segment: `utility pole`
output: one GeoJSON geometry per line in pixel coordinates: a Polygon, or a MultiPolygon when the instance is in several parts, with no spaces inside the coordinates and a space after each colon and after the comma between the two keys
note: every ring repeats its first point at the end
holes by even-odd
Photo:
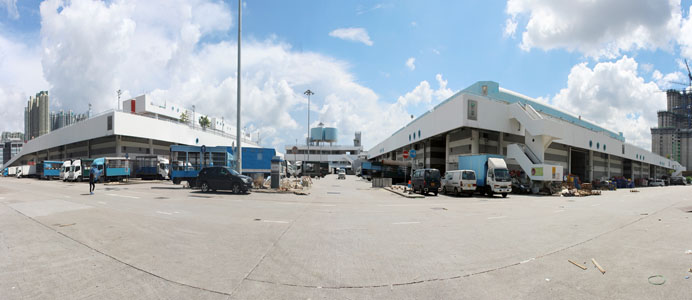
{"type": "Polygon", "coordinates": [[[236,160],[237,172],[242,174],[241,147],[241,81],[241,14],[242,0],[238,0],[238,30],[237,69],[238,67],[237,74],[237,129],[236,136],[237,134],[236,160]]]}
{"type": "Polygon", "coordinates": [[[308,96],[308,109],[307,114],[308,112],[307,119],[307,132],[308,136],[307,141],[307,152],[308,150],[307,157],[307,161],[309,161],[310,149],[310,141],[311,143],[310,134],[310,126],[309,128],[310,120],[310,96],[315,94],[310,90],[309,89],[303,93],[308,96]]]}

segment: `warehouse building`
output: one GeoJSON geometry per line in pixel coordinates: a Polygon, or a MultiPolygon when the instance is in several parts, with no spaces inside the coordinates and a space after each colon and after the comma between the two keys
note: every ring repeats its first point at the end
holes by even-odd
{"type": "MultiPolygon", "coordinates": [[[[170,156],[170,145],[178,145],[235,146],[236,138],[233,133],[208,127],[204,128],[188,120],[180,119],[184,110],[176,105],[138,106],[135,100],[131,99],[123,102],[125,110],[113,110],[91,117],[86,120],[69,125],[31,139],[22,146],[21,151],[4,164],[2,168],[35,163],[45,160],[63,160],[90,157],[132,157],[150,155],[170,156]]],[[[259,148],[258,142],[250,140],[248,135],[242,134],[242,147],[259,148]]],[[[152,103],[144,97],[137,97],[143,102],[152,103]]]]}
{"type": "Polygon", "coordinates": [[[325,127],[321,122],[317,127],[311,128],[309,140],[306,144],[285,145],[286,154],[285,159],[295,164],[299,161],[304,161],[328,163],[330,170],[343,168],[350,173],[355,171],[356,166],[354,164],[363,152],[363,147],[361,143],[362,132],[355,132],[353,145],[337,145],[337,128],[325,127]]]}
{"type": "Polygon", "coordinates": [[[686,169],[677,162],[631,144],[626,143],[623,135],[515,92],[501,88],[497,82],[480,81],[459,92],[403,127],[367,152],[370,161],[396,161],[409,163],[415,168],[436,168],[442,171],[458,169],[457,163],[459,155],[470,154],[499,154],[506,157],[511,171],[521,171],[534,181],[561,181],[563,176],[555,176],[556,168],[560,173],[577,175],[582,181],[590,181],[618,176],[635,179],[642,178],[658,178],[672,173],[679,174],[686,169]],[[414,149],[418,155],[414,158],[403,159],[403,151],[414,149]]]}

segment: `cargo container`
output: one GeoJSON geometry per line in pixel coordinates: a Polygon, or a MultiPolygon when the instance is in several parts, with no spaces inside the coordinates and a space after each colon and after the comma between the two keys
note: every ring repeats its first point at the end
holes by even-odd
{"type": "Polygon", "coordinates": [[[36,165],[36,173],[39,179],[47,179],[47,180],[59,178],[63,163],[63,161],[42,161],[36,165]]]}
{"type": "Polygon", "coordinates": [[[130,160],[126,158],[118,157],[105,157],[103,158],[98,158],[93,161],[91,165],[96,167],[99,171],[99,181],[120,181],[131,176],[131,171],[130,160]]]}

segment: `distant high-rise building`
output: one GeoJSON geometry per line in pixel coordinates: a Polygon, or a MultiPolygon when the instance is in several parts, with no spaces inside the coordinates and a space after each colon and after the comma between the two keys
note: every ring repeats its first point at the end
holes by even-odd
{"type": "Polygon", "coordinates": [[[0,143],[0,161],[3,164],[10,160],[15,155],[20,152],[23,146],[23,141],[24,135],[20,132],[2,132],[0,143]]]}
{"type": "Polygon", "coordinates": [[[35,97],[30,96],[30,99],[28,100],[24,115],[25,119],[25,138],[28,140],[35,138],[41,135],[46,134],[51,131],[51,122],[49,110],[49,97],[47,91],[38,92],[35,97]]]}
{"type": "Polygon", "coordinates": [[[652,152],[676,161],[687,168],[687,170],[692,170],[692,93],[688,91],[667,90],[667,110],[658,111],[658,127],[651,128],[652,142],[652,152]]]}

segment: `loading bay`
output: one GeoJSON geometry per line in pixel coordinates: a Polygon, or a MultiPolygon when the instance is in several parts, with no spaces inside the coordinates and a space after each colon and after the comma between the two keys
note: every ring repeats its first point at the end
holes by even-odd
{"type": "Polygon", "coordinates": [[[409,199],[384,190],[371,188],[369,183],[351,175],[342,181],[331,175],[315,182],[308,195],[257,193],[242,196],[224,192],[206,194],[164,182],[117,185],[98,184],[95,195],[88,195],[88,184],[8,178],[0,179],[0,298],[5,299],[463,299],[689,299],[692,288],[692,254],[686,254],[692,247],[692,186],[639,188],[637,193],[624,189],[589,197],[544,197],[511,195],[507,198],[435,196],[409,199]],[[592,262],[593,257],[605,271],[603,275],[592,262]],[[583,271],[568,259],[588,268],[583,271]]]}

